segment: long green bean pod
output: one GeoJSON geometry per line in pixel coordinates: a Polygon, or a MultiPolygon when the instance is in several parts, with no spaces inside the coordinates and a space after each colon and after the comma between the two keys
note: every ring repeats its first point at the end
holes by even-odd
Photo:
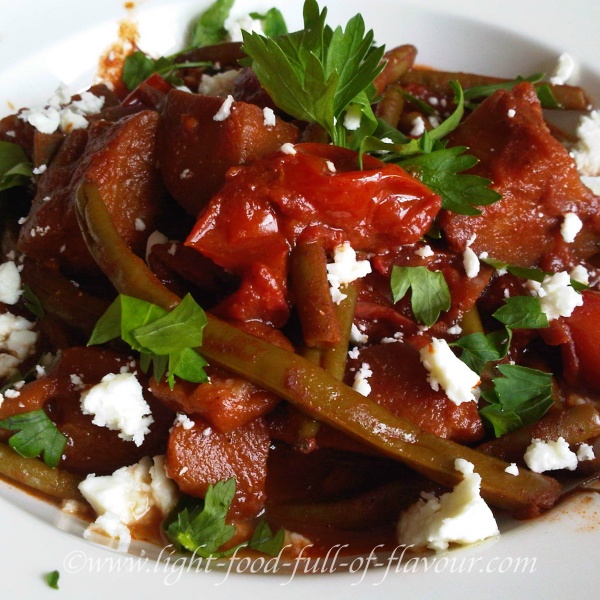
{"type": "Polygon", "coordinates": [[[82,499],[78,488],[81,478],[63,470],[50,467],[36,458],[26,458],[20,455],[3,443],[0,443],[0,474],[28,487],[58,499],[82,499]]]}
{"type": "MultiPolygon", "coordinates": [[[[561,494],[561,485],[552,478],[530,472],[523,472],[518,479],[505,472],[506,462],[423,431],[415,425],[393,414],[330,375],[323,369],[300,356],[245,333],[211,315],[207,315],[208,322],[205,328],[201,353],[208,360],[274,393],[318,420],[341,430],[351,437],[361,440],[385,455],[398,460],[442,485],[453,486],[463,478],[454,466],[456,459],[463,458],[471,462],[482,478],[482,495],[491,504],[511,511],[520,516],[532,516],[551,507],[561,494]]],[[[77,199],[77,211],[80,224],[92,255],[120,293],[128,294],[170,309],[180,300],[162,285],[141,260],[132,253],[119,237],[95,185],[87,182],[81,185],[77,199]]]]}

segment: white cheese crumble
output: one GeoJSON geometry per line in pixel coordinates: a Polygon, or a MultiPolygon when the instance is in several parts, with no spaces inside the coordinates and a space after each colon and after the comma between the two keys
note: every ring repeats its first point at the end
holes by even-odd
{"type": "Polygon", "coordinates": [[[423,246],[414,251],[415,255],[419,256],[423,258],[427,258],[433,256],[434,252],[430,246],[426,244],[426,245],[423,246]]]}
{"type": "Polygon", "coordinates": [[[232,107],[233,105],[234,99],[232,95],[228,95],[222,104],[217,113],[213,116],[213,120],[219,122],[225,121],[231,114],[232,107]]]}
{"type": "Polygon", "coordinates": [[[335,166],[333,162],[329,160],[326,160],[326,166],[329,172],[332,173],[336,173],[337,171],[335,166]]]}
{"type": "Polygon", "coordinates": [[[218,73],[212,76],[203,73],[198,88],[198,93],[205,95],[226,97],[232,93],[233,89],[233,84],[240,71],[238,70],[230,70],[222,73],[218,73]]]}
{"type": "Polygon", "coordinates": [[[348,352],[348,357],[351,359],[358,359],[360,354],[360,351],[358,347],[356,346],[355,346],[350,350],[348,352]]]}
{"type": "Polygon", "coordinates": [[[269,107],[263,107],[263,116],[264,118],[263,123],[265,127],[274,127],[276,124],[276,117],[274,111],[269,107]]]}
{"type": "Polygon", "coordinates": [[[83,534],[83,538],[90,541],[94,541],[95,534],[98,534],[118,540],[117,550],[124,552],[128,551],[131,541],[131,533],[128,527],[120,521],[118,517],[112,513],[108,512],[99,517],[84,530],[83,534]]]}
{"type": "Polygon", "coordinates": [[[136,218],[134,224],[136,231],[141,232],[145,231],[146,227],[145,223],[140,217],[136,218]]]}
{"type": "Polygon", "coordinates": [[[0,265],[0,302],[10,305],[13,305],[17,303],[23,291],[21,288],[21,277],[17,266],[14,261],[8,261],[0,265]]]}
{"type": "Polygon", "coordinates": [[[566,272],[560,272],[550,275],[546,275],[542,283],[530,280],[527,283],[532,295],[537,296],[540,300],[542,310],[546,315],[549,321],[562,317],[570,317],[576,307],[583,305],[583,296],[574,290],[570,284],[570,275],[566,272]]]}
{"type": "Polygon", "coordinates": [[[368,396],[371,391],[371,386],[368,381],[368,378],[374,375],[368,363],[362,363],[361,367],[355,374],[352,388],[359,393],[364,396],[368,396]]]}
{"type": "Polygon", "coordinates": [[[570,278],[576,281],[585,285],[588,285],[590,281],[589,271],[582,265],[576,265],[569,273],[570,278]]]}
{"type": "Polygon", "coordinates": [[[467,277],[471,279],[475,277],[479,274],[480,268],[480,262],[478,257],[474,251],[467,245],[463,253],[463,264],[467,277]]]}
{"type": "Polygon", "coordinates": [[[59,128],[64,134],[76,129],[85,129],[88,125],[87,116],[98,114],[103,108],[105,99],[88,91],[80,93],[80,100],[71,101],[71,97],[67,87],[62,84],[48,101],[49,106],[24,110],[19,114],[19,118],[26,121],[41,133],[51,134],[56,132],[59,128]]]}
{"type": "Polygon", "coordinates": [[[35,175],[40,175],[46,172],[47,168],[47,164],[43,164],[38,167],[36,167],[32,169],[32,173],[35,175]]]}
{"type": "Polygon", "coordinates": [[[577,132],[578,141],[575,145],[570,153],[576,163],[577,168],[581,175],[590,176],[595,176],[600,175],[600,111],[594,110],[588,115],[581,117],[577,128],[577,132]]]}
{"type": "Polygon", "coordinates": [[[95,531],[103,532],[110,537],[118,538],[122,541],[131,539],[127,526],[142,518],[153,506],[157,507],[164,516],[169,513],[177,502],[178,494],[175,484],[166,476],[164,456],[157,456],[152,460],[146,456],[136,464],[116,470],[112,475],[102,476],[89,475],[79,485],[79,489],[84,497],[90,504],[99,518],[88,529],[88,536],[95,531]]]}
{"type": "Polygon", "coordinates": [[[452,335],[460,335],[462,332],[462,328],[460,325],[456,324],[447,329],[447,334],[452,335]]]}
{"type": "Polygon", "coordinates": [[[356,253],[348,241],[342,244],[334,248],[333,258],[334,262],[327,265],[327,276],[330,286],[331,295],[334,302],[338,304],[347,297],[347,296],[340,291],[340,287],[356,280],[364,277],[371,272],[371,266],[368,260],[356,261],[356,253]]]}
{"type": "Polygon", "coordinates": [[[447,342],[443,339],[433,338],[431,342],[420,350],[420,359],[422,363],[429,372],[428,381],[434,391],[438,391],[441,386],[448,398],[457,405],[470,401],[477,401],[474,389],[480,382],[479,375],[473,371],[453,353],[447,342]]]}
{"type": "Polygon", "coordinates": [[[355,344],[364,344],[368,343],[368,335],[364,334],[354,323],[351,327],[350,337],[350,341],[355,344]]]}
{"type": "Polygon", "coordinates": [[[147,264],[152,248],[156,245],[162,245],[167,243],[168,239],[166,235],[155,229],[148,237],[146,244],[145,260],[147,264]]]}
{"type": "Polygon", "coordinates": [[[516,110],[514,109],[509,109],[507,113],[507,116],[510,118],[514,118],[516,115],[516,110]]]}
{"type": "Polygon", "coordinates": [[[22,317],[16,316],[10,313],[0,314],[0,379],[13,375],[16,371],[18,366],[28,357],[34,353],[38,335],[38,333],[32,330],[35,324],[22,317]]]}
{"type": "Polygon", "coordinates": [[[575,61],[571,55],[567,53],[562,53],[559,57],[556,65],[550,79],[550,83],[557,85],[564,85],[574,74],[576,67],[575,61]]]}
{"type": "Polygon", "coordinates": [[[438,498],[431,494],[423,494],[422,498],[401,514],[397,529],[399,543],[409,545],[415,548],[425,547],[438,551],[447,549],[450,543],[461,544],[468,544],[477,542],[499,534],[498,526],[491,510],[480,495],[481,476],[474,472],[474,465],[466,460],[458,458],[453,466],[464,475],[463,480],[456,485],[453,491],[444,494],[438,498]]]}
{"type": "Polygon", "coordinates": [[[252,18],[250,15],[246,14],[241,16],[227,18],[224,23],[224,27],[228,33],[231,42],[243,42],[242,30],[250,32],[255,32],[261,35],[264,35],[263,25],[261,20],[252,18]]]}
{"type": "Polygon", "coordinates": [[[351,105],[346,112],[344,118],[343,125],[346,130],[351,131],[355,131],[359,129],[361,123],[362,115],[362,108],[358,105],[351,105]]]}
{"type": "Polygon", "coordinates": [[[143,443],[145,435],[150,432],[149,426],[154,422],[149,405],[144,399],[142,388],[134,374],[130,373],[104,375],[100,383],[81,394],[81,407],[83,414],[93,415],[92,424],[114,430],[119,430],[118,437],[126,441],[133,441],[138,447],[143,443]]]}
{"type": "Polygon", "coordinates": [[[519,471],[518,467],[516,463],[512,463],[507,467],[505,468],[505,472],[514,476],[518,476],[519,475],[519,471]]]}
{"type": "Polygon", "coordinates": [[[571,470],[575,470],[578,462],[576,454],[570,450],[569,445],[563,437],[559,437],[556,441],[543,441],[540,439],[534,438],[526,450],[524,457],[525,462],[530,469],[535,472],[540,473],[550,470],[566,469],[571,470]]]}
{"type": "Polygon", "coordinates": [[[563,215],[563,222],[560,229],[563,240],[567,243],[573,243],[577,235],[582,230],[583,224],[578,215],[572,212],[568,212],[563,215]]]}
{"type": "Polygon", "coordinates": [[[424,134],[425,130],[425,120],[420,116],[418,116],[413,119],[412,124],[412,128],[409,135],[413,137],[420,137],[424,134]]]}
{"type": "Polygon", "coordinates": [[[581,462],[595,459],[595,454],[592,446],[585,443],[582,443],[577,450],[576,455],[579,462],[581,462]]]}
{"type": "Polygon", "coordinates": [[[195,426],[195,422],[190,419],[187,415],[179,412],[176,416],[173,426],[180,426],[187,431],[195,426]]]}
{"type": "Polygon", "coordinates": [[[286,142],[281,146],[280,151],[285,154],[291,155],[295,155],[298,153],[297,152],[292,143],[286,142]]]}

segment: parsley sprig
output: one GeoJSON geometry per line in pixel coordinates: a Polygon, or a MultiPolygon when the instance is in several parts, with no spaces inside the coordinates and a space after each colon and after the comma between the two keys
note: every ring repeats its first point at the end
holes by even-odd
{"type": "Polygon", "coordinates": [[[0,191],[15,187],[26,185],[31,181],[32,173],[32,166],[23,149],[20,145],[4,141],[0,141],[0,191]]]}
{"type": "Polygon", "coordinates": [[[381,63],[385,48],[374,46],[374,33],[366,30],[364,20],[360,14],[352,18],[343,30],[340,26],[334,30],[325,24],[327,9],[320,10],[316,0],[306,0],[303,9],[304,30],[273,38],[268,38],[257,33],[243,32],[244,50],[250,58],[242,63],[251,67],[262,85],[279,108],[297,119],[320,124],[327,132],[335,145],[346,147],[357,147],[360,140],[345,128],[343,122],[344,113],[353,107],[361,113],[361,123],[367,123],[360,136],[369,135],[375,130],[377,122],[370,106],[375,97],[374,80],[384,67],[381,63]]]}
{"type": "Polygon", "coordinates": [[[203,368],[208,364],[194,349],[202,345],[202,333],[207,321],[204,311],[188,293],[173,310],[169,312],[154,304],[127,295],[119,295],[96,324],[88,345],[101,344],[119,337],[141,355],[140,365],[145,372],[152,364],[154,377],[158,382],[167,372],[167,380],[172,389],[176,376],[188,381],[199,383],[209,380],[203,368]]]}
{"type": "Polygon", "coordinates": [[[493,389],[482,390],[481,395],[489,404],[480,409],[481,416],[492,426],[497,437],[540,419],[553,404],[552,393],[552,374],[516,365],[504,364],[497,367],[502,376],[492,380],[493,389]]]}
{"type": "Polygon", "coordinates": [[[164,526],[166,534],[179,550],[188,551],[205,558],[211,557],[222,558],[233,555],[238,549],[245,547],[274,556],[280,552],[283,545],[284,535],[283,528],[274,535],[265,519],[258,523],[250,540],[223,551],[217,551],[221,546],[232,539],[236,531],[235,526],[227,523],[226,519],[236,488],[235,477],[209,485],[205,499],[187,497],[182,500],[164,526]]]}
{"type": "Polygon", "coordinates": [[[66,437],[60,432],[56,426],[42,409],[35,411],[19,414],[0,421],[0,428],[18,432],[9,438],[9,446],[22,456],[28,458],[32,458],[42,455],[45,463],[54,469],[60,460],[67,441],[66,437]]]}
{"type": "Polygon", "coordinates": [[[411,308],[417,321],[423,323],[429,327],[437,321],[441,312],[449,310],[451,303],[451,298],[448,286],[442,272],[438,271],[431,271],[424,266],[412,267],[401,267],[395,265],[392,269],[391,279],[390,281],[394,303],[399,302],[411,288],[411,308]]]}
{"type": "Polygon", "coordinates": [[[412,139],[380,120],[378,128],[371,137],[365,138],[361,143],[361,153],[366,152],[386,153],[379,156],[384,162],[397,164],[419,179],[442,198],[442,207],[455,213],[474,216],[482,213],[475,207],[493,204],[502,197],[490,187],[492,181],[476,175],[462,173],[477,164],[478,160],[474,156],[466,154],[467,148],[462,146],[447,148],[445,139],[459,124],[464,114],[465,103],[463,90],[457,82],[450,82],[454,92],[455,111],[437,127],[416,139],[412,139]]]}

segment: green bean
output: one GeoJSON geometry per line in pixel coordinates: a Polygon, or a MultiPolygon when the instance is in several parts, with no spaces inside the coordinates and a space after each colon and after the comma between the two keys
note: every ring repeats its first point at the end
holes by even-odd
{"type": "Polygon", "coordinates": [[[4,444],[0,442],[0,474],[28,487],[59,499],[82,499],[78,486],[81,479],[74,475],[63,470],[52,468],[36,458],[27,458],[23,457],[4,444]]]}
{"type": "Polygon", "coordinates": [[[299,243],[293,250],[290,257],[290,278],[295,306],[299,316],[303,331],[305,344],[310,348],[327,348],[339,343],[341,338],[341,331],[335,315],[335,306],[331,296],[326,267],[327,259],[323,246],[319,242],[299,243]]]}
{"type": "Polygon", "coordinates": [[[403,111],[405,102],[400,87],[391,83],[384,91],[381,99],[377,105],[376,110],[376,116],[387,122],[390,125],[395,128],[397,127],[400,117],[403,111]]]}
{"type": "MultiPolygon", "coordinates": [[[[201,353],[210,361],[281,397],[317,420],[339,429],[352,437],[368,444],[382,454],[400,461],[441,485],[453,486],[463,478],[454,465],[456,459],[463,458],[471,462],[482,478],[482,496],[493,505],[510,510],[521,516],[532,516],[552,506],[561,494],[561,485],[552,478],[530,472],[523,472],[517,480],[503,470],[508,466],[505,462],[472,449],[438,437],[395,415],[328,374],[325,370],[296,354],[247,334],[209,314],[205,328],[201,353]]],[[[119,238],[96,187],[87,181],[79,189],[76,206],[80,224],[92,255],[119,292],[132,295],[170,310],[179,299],[163,286],[140,259],[136,257],[119,238]]]]}
{"type": "Polygon", "coordinates": [[[412,68],[417,52],[415,46],[407,44],[392,49],[385,53],[383,59],[385,65],[382,71],[375,80],[374,83],[377,93],[381,95],[389,84],[397,81],[412,68]]]}

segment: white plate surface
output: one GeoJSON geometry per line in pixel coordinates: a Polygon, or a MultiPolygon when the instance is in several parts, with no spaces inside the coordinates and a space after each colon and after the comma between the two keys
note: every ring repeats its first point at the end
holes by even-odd
{"type": "MultiPolygon", "coordinates": [[[[147,559],[130,558],[79,539],[80,528],[51,508],[0,482],[0,568],[2,597],[9,599],[49,598],[78,599],[164,598],[166,594],[180,597],[241,598],[345,598],[403,598],[559,599],[597,596],[600,580],[596,552],[600,538],[600,504],[595,497],[578,497],[537,521],[507,525],[499,539],[437,557],[426,565],[411,563],[397,572],[395,567],[365,570],[365,561],[352,563],[351,572],[305,576],[300,570],[294,575],[249,575],[232,572],[190,572],[181,564],[159,564],[147,559]],[[57,568],[61,573],[59,593],[47,587],[41,576],[57,568]]],[[[600,21],[600,4],[595,0],[580,0],[568,4],[560,0],[505,0],[501,2],[462,0],[369,0],[329,0],[331,22],[343,22],[361,9],[369,26],[375,29],[377,40],[389,45],[411,42],[419,47],[419,62],[442,68],[511,76],[551,70],[562,50],[571,53],[580,65],[576,82],[586,86],[600,106],[600,56],[597,51],[597,26],[600,21]]],[[[126,9],[122,0],[0,0],[0,117],[12,112],[12,108],[43,103],[61,81],[77,90],[86,86],[94,72],[98,56],[115,40],[118,21],[129,16],[139,22],[142,48],[161,54],[177,48],[188,21],[206,5],[206,0],[140,0],[132,12],[126,9]]],[[[301,24],[301,1],[237,0],[236,9],[241,13],[277,5],[284,10],[292,27],[301,24]]]]}

